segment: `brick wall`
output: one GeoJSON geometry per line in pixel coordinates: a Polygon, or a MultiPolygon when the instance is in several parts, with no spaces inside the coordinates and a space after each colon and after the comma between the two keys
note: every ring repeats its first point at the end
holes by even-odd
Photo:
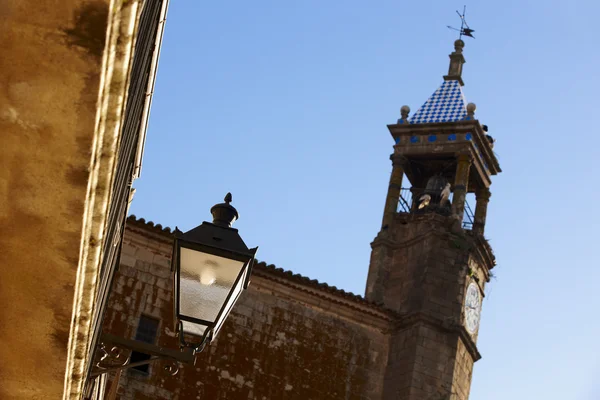
{"type": "MultiPolygon", "coordinates": [[[[383,384],[389,349],[387,332],[391,329],[392,316],[386,311],[338,291],[259,264],[255,270],[250,287],[241,297],[216,340],[198,356],[195,366],[184,365],[174,377],[162,369],[168,364],[159,361],[152,363],[149,376],[131,369],[121,375],[118,393],[120,399],[378,399],[383,397],[383,384]]],[[[115,279],[103,331],[133,338],[141,314],[160,319],[158,345],[177,348],[178,342],[174,334],[172,300],[172,280],[170,270],[171,236],[157,229],[135,223],[129,225],[125,234],[120,268],[115,279]]]]}

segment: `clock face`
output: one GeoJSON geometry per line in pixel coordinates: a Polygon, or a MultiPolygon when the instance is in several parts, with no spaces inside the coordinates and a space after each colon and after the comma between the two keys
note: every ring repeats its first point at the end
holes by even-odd
{"type": "Polygon", "coordinates": [[[481,305],[481,298],[478,286],[475,282],[471,282],[468,287],[466,295],[464,308],[465,316],[465,326],[469,333],[473,334],[477,331],[480,317],[481,305]]]}

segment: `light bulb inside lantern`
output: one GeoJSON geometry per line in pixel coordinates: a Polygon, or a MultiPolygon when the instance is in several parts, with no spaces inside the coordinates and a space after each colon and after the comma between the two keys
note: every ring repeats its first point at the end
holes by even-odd
{"type": "Polygon", "coordinates": [[[200,282],[204,285],[209,286],[215,283],[216,279],[215,273],[212,269],[208,269],[203,271],[200,277],[200,282]]]}

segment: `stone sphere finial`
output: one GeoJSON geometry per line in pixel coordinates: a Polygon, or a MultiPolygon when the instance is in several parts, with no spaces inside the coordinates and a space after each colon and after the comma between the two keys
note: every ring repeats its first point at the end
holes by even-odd
{"type": "Polygon", "coordinates": [[[475,103],[468,103],[466,108],[467,110],[467,115],[472,116],[474,115],[476,108],[476,107],[475,103]]]}
{"type": "Polygon", "coordinates": [[[402,119],[407,119],[410,112],[410,107],[406,105],[403,105],[400,110],[401,115],[402,119]]]}
{"type": "Polygon", "coordinates": [[[456,52],[461,53],[465,45],[464,41],[463,41],[460,39],[459,39],[454,42],[454,47],[456,52]]]}

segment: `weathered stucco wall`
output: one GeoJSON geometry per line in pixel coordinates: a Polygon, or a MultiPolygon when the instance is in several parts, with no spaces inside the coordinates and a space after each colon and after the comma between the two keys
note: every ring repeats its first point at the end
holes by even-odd
{"type": "MultiPolygon", "coordinates": [[[[342,295],[298,283],[295,277],[258,265],[249,289],[242,295],[217,339],[199,355],[195,366],[184,366],[175,377],[162,370],[164,363],[156,362],[151,368],[149,377],[135,370],[124,372],[120,379],[119,398],[124,399],[365,399],[377,399],[382,397],[384,371],[387,365],[388,343],[386,330],[390,328],[389,316],[355,300],[348,300],[342,295]]],[[[105,332],[134,337],[141,313],[161,320],[158,345],[176,348],[178,343],[173,331],[172,282],[170,271],[171,238],[167,235],[154,234],[134,224],[126,230],[120,270],[116,278],[105,324],[105,332]]]]}
{"type": "Polygon", "coordinates": [[[108,1],[83,2],[70,0],[44,1],[2,0],[0,4],[0,116],[1,143],[0,152],[0,267],[0,311],[0,399],[58,399],[62,396],[74,291],[80,247],[83,216],[90,162],[108,10],[108,1]]]}
{"type": "Polygon", "coordinates": [[[113,0],[0,0],[0,134],[0,294],[0,399],[61,399],[66,389],[66,398],[79,398],[90,341],[90,315],[93,309],[106,214],[109,203],[124,100],[127,92],[128,75],[139,1],[122,2],[113,0]]]}

